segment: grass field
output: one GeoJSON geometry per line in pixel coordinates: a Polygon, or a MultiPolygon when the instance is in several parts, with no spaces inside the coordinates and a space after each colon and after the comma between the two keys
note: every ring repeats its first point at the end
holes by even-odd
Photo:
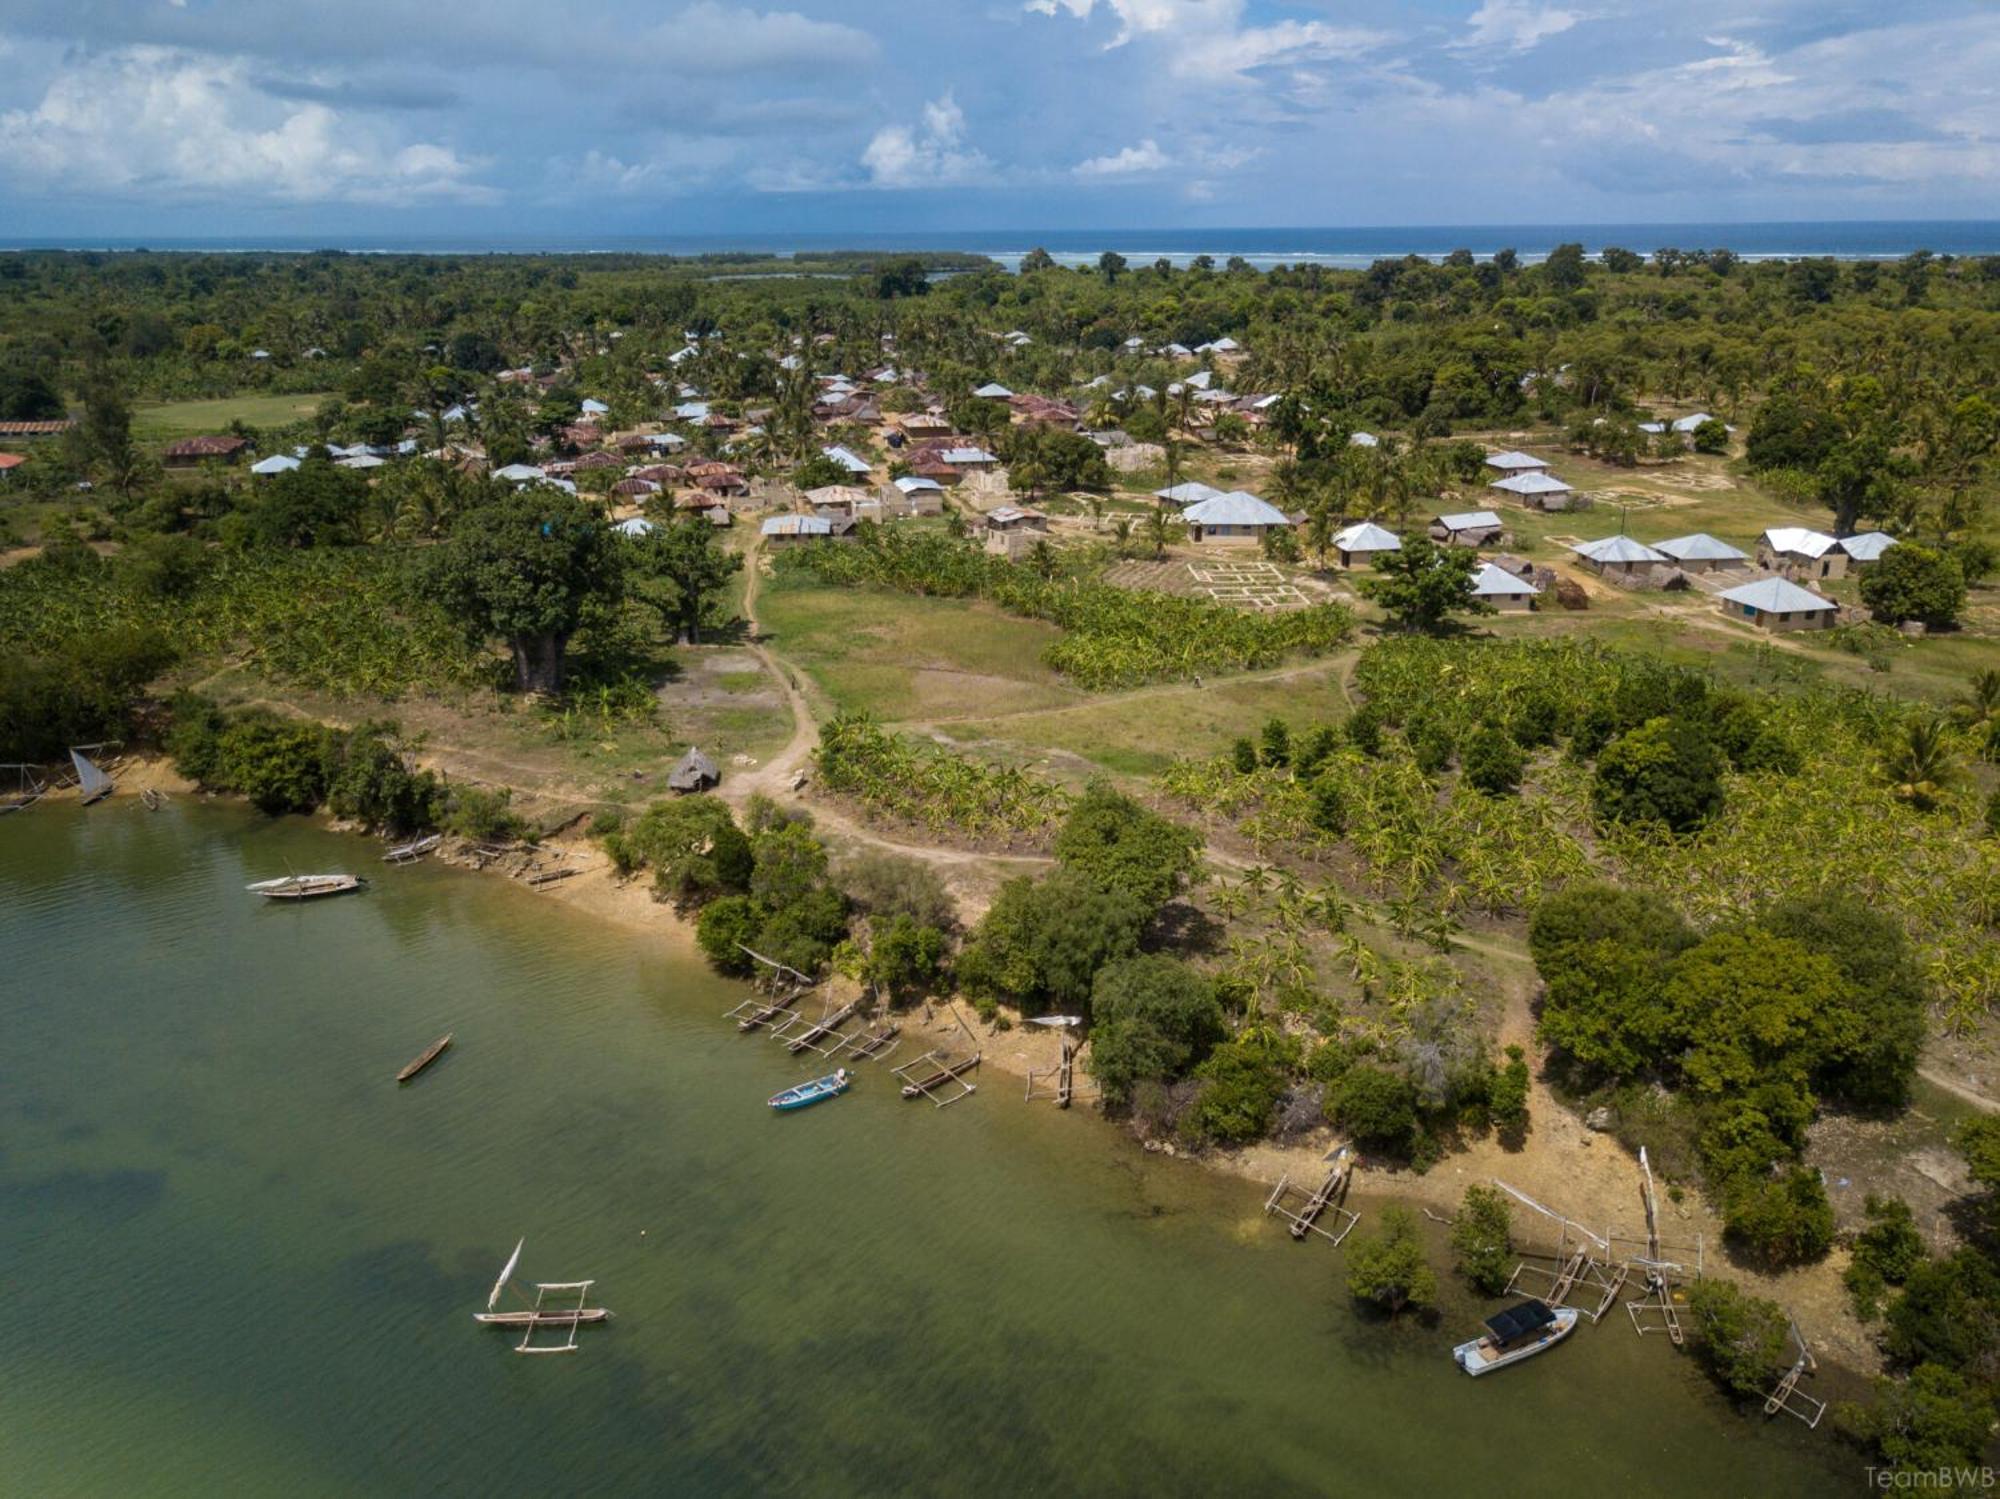
{"type": "Polygon", "coordinates": [[[787,585],[765,589],[759,600],[759,617],[781,655],[809,674],[835,706],[844,711],[867,711],[885,720],[932,719],[1048,708],[1086,701],[1086,694],[1068,685],[1041,662],[1041,654],[1061,633],[1048,623],[1014,617],[983,603],[892,594],[875,590],[787,585]]]}
{"type": "Polygon", "coordinates": [[[255,428],[286,426],[312,417],[322,402],[332,398],[333,392],[282,395],[246,395],[213,400],[186,401],[134,406],[133,435],[141,441],[170,441],[190,436],[224,432],[234,420],[255,428]]]}

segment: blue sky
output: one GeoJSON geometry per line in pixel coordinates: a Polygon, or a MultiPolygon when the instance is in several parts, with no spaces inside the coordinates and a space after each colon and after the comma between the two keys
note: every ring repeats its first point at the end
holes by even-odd
{"type": "Polygon", "coordinates": [[[2000,7],[1991,0],[1675,0],[1479,0],[1276,4],[1266,0],[806,0],[770,9],[723,0],[466,0],[439,7],[394,0],[0,0],[0,235],[584,234],[867,230],[2000,217],[2000,7]]]}

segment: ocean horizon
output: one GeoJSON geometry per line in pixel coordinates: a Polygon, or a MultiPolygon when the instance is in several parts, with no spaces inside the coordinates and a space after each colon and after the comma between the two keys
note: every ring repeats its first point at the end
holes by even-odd
{"type": "Polygon", "coordinates": [[[1240,257],[1258,268],[1311,264],[1360,269],[1380,259],[1414,254],[1435,259],[1462,248],[1484,259],[1507,247],[1531,263],[1563,243],[1581,243],[1591,255],[1613,245],[1647,254],[1659,248],[1727,249],[1748,260],[1801,258],[1894,259],[1922,250],[1953,256],[2000,254],[2000,220],[1882,220],[1321,227],[1024,229],[859,232],[611,233],[537,235],[245,235],[209,237],[80,235],[0,238],[0,251],[239,253],[305,253],[323,251],[388,255],[666,255],[759,254],[791,259],[835,251],[944,251],[985,255],[1012,270],[1031,249],[1042,248],[1063,264],[1085,264],[1109,249],[1139,263],[1161,258],[1183,267],[1198,256],[1240,257]]]}

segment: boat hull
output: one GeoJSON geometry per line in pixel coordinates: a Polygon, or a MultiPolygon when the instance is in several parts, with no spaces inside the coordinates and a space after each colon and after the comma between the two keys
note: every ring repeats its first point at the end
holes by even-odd
{"type": "Polygon", "coordinates": [[[474,1320],[482,1324],[515,1327],[590,1325],[608,1321],[612,1315],[607,1308],[585,1308],[572,1311],[546,1310],[538,1312],[530,1311],[511,1311],[474,1314],[474,1320]]]}
{"type": "Polygon", "coordinates": [[[1513,1349],[1493,1350],[1486,1339],[1478,1339],[1459,1345],[1453,1351],[1454,1361],[1469,1375],[1478,1377],[1520,1362],[1546,1351],[1572,1333],[1581,1318],[1579,1312],[1571,1308],[1558,1308],[1555,1313],[1556,1319],[1540,1336],[1513,1349]]]}
{"type": "Polygon", "coordinates": [[[768,1100],[769,1107],[775,1112],[789,1112],[807,1108],[848,1091],[851,1079],[843,1069],[832,1076],[785,1090],[768,1100]]]}

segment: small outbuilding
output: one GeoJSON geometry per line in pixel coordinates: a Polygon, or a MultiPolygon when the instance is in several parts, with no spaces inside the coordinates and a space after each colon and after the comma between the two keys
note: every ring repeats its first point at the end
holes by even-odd
{"type": "Polygon", "coordinates": [[[1781,577],[1769,577],[1724,591],[1718,596],[1725,613],[1770,631],[1790,631],[1826,628],[1836,621],[1839,605],[1781,577]]]}
{"type": "Polygon", "coordinates": [[[1450,545],[1476,547],[1488,545],[1498,541],[1505,529],[1498,515],[1488,509],[1471,512],[1434,516],[1427,531],[1433,540],[1450,545]]]}
{"type": "Polygon", "coordinates": [[[784,514],[767,517],[761,525],[761,534],[766,544],[775,550],[810,540],[831,538],[833,531],[832,519],[818,515],[784,514]]]}
{"type": "Polygon", "coordinates": [[[667,784],[670,790],[682,794],[704,791],[720,783],[720,769],[697,748],[691,746],[669,775],[667,784]]]}

